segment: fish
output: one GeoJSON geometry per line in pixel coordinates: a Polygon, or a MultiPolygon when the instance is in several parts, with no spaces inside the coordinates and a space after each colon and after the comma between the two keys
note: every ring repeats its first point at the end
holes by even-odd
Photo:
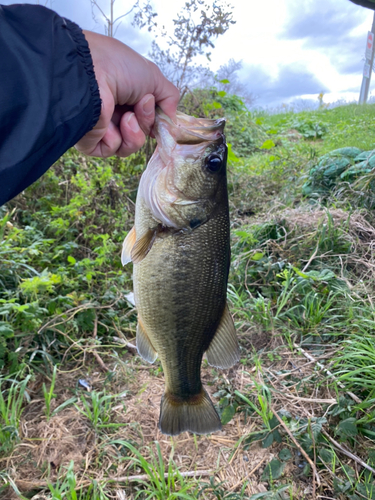
{"type": "Polygon", "coordinates": [[[220,418],[201,381],[201,363],[205,353],[209,365],[223,369],[229,368],[239,361],[239,346],[233,321],[227,305],[227,285],[230,262],[230,227],[226,168],[227,158],[227,147],[224,133],[225,119],[197,118],[178,112],[174,121],[161,110],[157,107],[153,133],[156,137],[157,147],[141,177],[137,194],[134,226],[127,235],[123,244],[121,259],[123,265],[133,261],[133,288],[138,317],[136,344],[139,355],[150,364],[159,356],[165,377],[165,390],[160,407],[159,428],[163,434],[176,435],[188,430],[199,435],[221,430],[220,418]]]}

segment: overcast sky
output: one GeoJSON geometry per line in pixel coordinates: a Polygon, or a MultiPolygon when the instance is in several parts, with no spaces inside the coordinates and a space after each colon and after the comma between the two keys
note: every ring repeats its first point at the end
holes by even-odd
{"type": "MultiPolygon", "coordinates": [[[[347,0],[245,0],[232,0],[234,25],[223,35],[216,40],[211,59],[211,69],[215,71],[231,58],[243,61],[240,78],[257,98],[257,105],[267,107],[277,107],[297,99],[317,101],[318,94],[323,91],[325,103],[340,100],[357,100],[361,83],[367,33],[372,27],[373,11],[356,5],[347,0]]],[[[48,0],[47,5],[84,28],[104,33],[104,22],[99,10],[95,11],[96,23],[93,18],[90,0],[48,0]]],[[[117,30],[116,37],[147,57],[154,36],[146,31],[132,28],[126,18],[117,30]]],[[[152,0],[153,7],[158,14],[158,23],[165,26],[167,30],[173,31],[173,19],[184,4],[184,0],[152,0]]],[[[133,6],[131,1],[117,0],[115,4],[117,16],[123,13],[133,6]]],[[[108,12],[109,0],[98,0],[103,9],[108,12]]],[[[370,89],[375,97],[375,79],[373,74],[374,83],[370,89]]],[[[4,4],[16,3],[8,0],[0,0],[4,4]]],[[[31,0],[23,0],[24,3],[38,3],[31,0]]],[[[46,5],[45,1],[40,0],[41,4],[46,5]]]]}

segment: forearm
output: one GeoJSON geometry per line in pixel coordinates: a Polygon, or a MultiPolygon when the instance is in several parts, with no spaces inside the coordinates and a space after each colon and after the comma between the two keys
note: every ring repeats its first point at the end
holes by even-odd
{"type": "Polygon", "coordinates": [[[38,178],[68,149],[96,125],[101,111],[99,92],[94,73],[89,49],[80,28],[50,10],[40,6],[22,5],[0,6],[0,50],[2,62],[2,76],[0,80],[0,206],[24,189],[38,178]]]}

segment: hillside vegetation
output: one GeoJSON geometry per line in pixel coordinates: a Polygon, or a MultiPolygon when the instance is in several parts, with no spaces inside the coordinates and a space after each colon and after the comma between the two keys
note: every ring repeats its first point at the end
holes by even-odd
{"type": "Polygon", "coordinates": [[[147,366],[135,353],[136,312],[131,300],[132,266],[122,268],[120,260],[122,241],[133,224],[137,188],[150,148],[127,159],[92,159],[70,149],[41,179],[0,210],[0,499],[21,498],[79,500],[132,499],[295,499],[328,498],[358,500],[375,498],[375,223],[374,206],[375,172],[371,159],[375,144],[375,107],[351,105],[309,112],[269,115],[264,112],[248,112],[239,97],[214,90],[185,95],[183,109],[190,114],[227,117],[229,191],[232,231],[232,263],[227,295],[241,345],[241,363],[230,370],[219,371],[203,363],[203,379],[221,415],[224,431],[208,436],[183,435],[173,438],[164,436],[156,429],[164,379],[159,361],[147,366]]]}

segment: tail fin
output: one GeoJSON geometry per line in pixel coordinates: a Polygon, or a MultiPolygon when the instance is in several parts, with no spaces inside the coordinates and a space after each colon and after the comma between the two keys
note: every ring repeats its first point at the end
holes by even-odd
{"type": "Polygon", "coordinates": [[[164,434],[171,435],[176,435],[186,431],[190,431],[197,434],[205,434],[220,430],[221,426],[220,419],[206,391],[202,388],[200,393],[187,399],[178,398],[167,392],[163,396],[161,403],[159,423],[159,428],[164,434]]]}

